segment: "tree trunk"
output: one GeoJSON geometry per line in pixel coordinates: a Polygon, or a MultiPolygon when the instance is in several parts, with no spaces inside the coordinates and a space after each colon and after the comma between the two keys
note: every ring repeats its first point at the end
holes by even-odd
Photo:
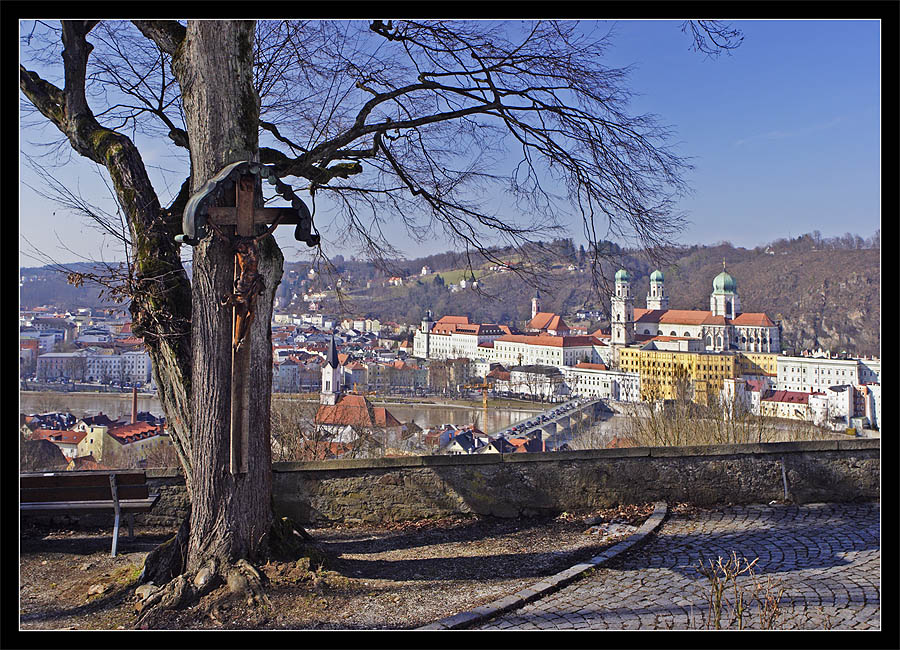
{"type": "MultiPolygon", "coordinates": [[[[250,363],[246,383],[249,424],[248,473],[232,475],[229,469],[231,394],[232,308],[220,305],[221,299],[233,289],[234,254],[230,244],[217,235],[207,238],[194,248],[192,299],[192,377],[191,520],[186,570],[195,571],[211,558],[227,562],[259,556],[272,523],[270,422],[272,349],[270,323],[275,290],[281,277],[284,259],[271,236],[259,242],[259,270],[266,284],[265,293],[257,298],[256,315],[246,345],[250,346],[250,363]]],[[[180,84],[191,155],[193,193],[226,165],[240,160],[258,160],[259,100],[252,83],[254,24],[248,21],[192,21],[172,63],[180,84]]]]}

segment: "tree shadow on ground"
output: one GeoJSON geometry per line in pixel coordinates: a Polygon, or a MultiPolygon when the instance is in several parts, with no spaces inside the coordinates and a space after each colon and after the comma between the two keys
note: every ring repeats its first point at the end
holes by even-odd
{"type": "Polygon", "coordinates": [[[602,550],[603,546],[582,547],[574,551],[521,552],[487,555],[432,557],[410,560],[393,560],[342,558],[336,560],[332,568],[349,577],[372,579],[388,579],[394,581],[429,580],[474,580],[540,578],[567,568],[576,562],[588,559],[602,550]]]}
{"type": "Polygon", "coordinates": [[[341,539],[330,541],[335,535],[325,532],[319,536],[313,535],[315,540],[326,546],[329,552],[336,554],[356,554],[364,547],[367,552],[376,553],[413,548],[442,543],[464,543],[541,528],[549,525],[555,520],[550,516],[515,518],[478,517],[449,526],[437,526],[426,529],[388,534],[379,533],[380,539],[373,539],[373,532],[362,530],[348,534],[346,530],[341,531],[341,539]]]}
{"type": "Polygon", "coordinates": [[[19,620],[20,625],[46,623],[56,620],[89,615],[94,616],[106,611],[117,611],[123,608],[126,601],[130,596],[135,586],[134,584],[118,586],[101,596],[79,605],[62,608],[54,608],[42,607],[39,611],[22,613],[19,620]]]}
{"type": "MultiPolygon", "coordinates": [[[[108,529],[79,531],[63,536],[51,529],[43,530],[32,530],[27,533],[23,532],[20,538],[20,556],[42,553],[56,553],[77,556],[88,556],[103,552],[110,553],[112,545],[112,527],[108,529]]],[[[120,531],[117,547],[117,554],[137,552],[149,552],[173,536],[174,532],[162,532],[144,533],[137,531],[132,539],[127,534],[127,527],[122,527],[120,531]]]]}

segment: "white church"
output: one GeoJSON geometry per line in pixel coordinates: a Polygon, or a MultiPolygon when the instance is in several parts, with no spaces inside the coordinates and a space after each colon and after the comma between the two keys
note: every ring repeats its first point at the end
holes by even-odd
{"type": "Polygon", "coordinates": [[[628,345],[647,336],[667,336],[700,339],[703,348],[708,351],[737,350],[751,352],[779,353],[781,349],[780,327],[763,312],[741,312],[736,280],[726,270],[723,261],[723,271],[714,278],[709,311],[669,309],[663,273],[657,269],[650,275],[650,290],[646,298],[646,309],[635,308],[631,287],[631,275],[623,268],[615,274],[615,294],[611,300],[611,321],[610,344],[616,346],[628,345]]]}

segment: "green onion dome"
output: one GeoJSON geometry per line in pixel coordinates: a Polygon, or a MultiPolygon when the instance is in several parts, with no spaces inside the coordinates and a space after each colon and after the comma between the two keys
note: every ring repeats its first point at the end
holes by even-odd
{"type": "Polygon", "coordinates": [[[736,292],[737,284],[735,279],[730,274],[724,271],[717,275],[713,281],[713,291],[716,293],[725,293],[727,292],[732,293],[736,292]]]}

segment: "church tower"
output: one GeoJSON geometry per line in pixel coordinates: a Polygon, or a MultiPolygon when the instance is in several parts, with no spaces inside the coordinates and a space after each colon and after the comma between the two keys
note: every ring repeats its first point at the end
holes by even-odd
{"type": "Polygon", "coordinates": [[[710,310],[714,316],[723,316],[730,319],[734,319],[740,313],[740,305],[737,293],[737,284],[735,279],[731,275],[726,272],[724,259],[723,262],[723,271],[713,279],[713,291],[710,297],[710,310]]]}
{"type": "Polygon", "coordinates": [[[536,290],[535,295],[532,299],[531,304],[531,319],[533,320],[537,314],[541,311],[540,306],[540,295],[538,290],[536,290]]]}
{"type": "Polygon", "coordinates": [[[322,388],[320,394],[320,403],[326,405],[332,405],[336,404],[342,391],[342,372],[339,361],[337,351],[334,334],[332,335],[326,357],[325,363],[322,368],[322,388]]]}
{"type": "Polygon", "coordinates": [[[668,297],[664,285],[664,276],[661,271],[655,270],[650,276],[650,289],[646,299],[646,308],[649,310],[669,310],[668,297]]]}
{"type": "Polygon", "coordinates": [[[626,345],[634,342],[634,313],[633,298],[630,288],[630,276],[625,269],[621,269],[615,273],[615,294],[611,299],[611,345],[626,345]]]}

